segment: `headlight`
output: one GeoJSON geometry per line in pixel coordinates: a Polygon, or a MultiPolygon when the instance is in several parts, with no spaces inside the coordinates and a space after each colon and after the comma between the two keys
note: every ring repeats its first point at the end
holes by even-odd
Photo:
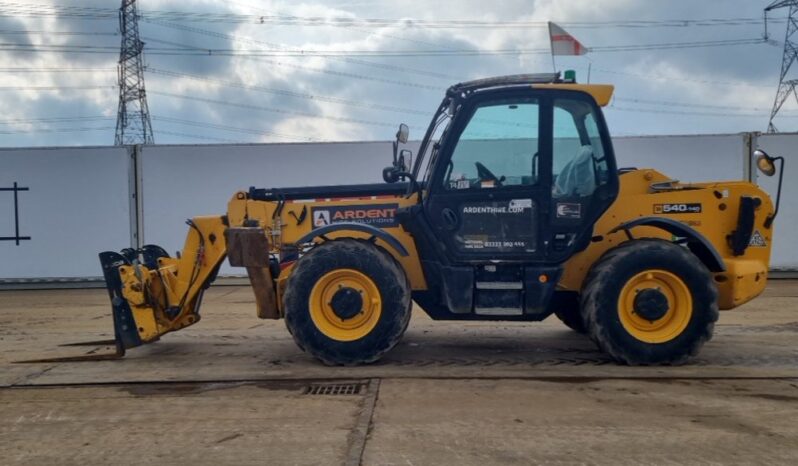
{"type": "Polygon", "coordinates": [[[761,150],[757,149],[754,153],[756,164],[761,173],[767,176],[772,176],[776,173],[776,169],[774,159],[770,157],[767,153],[761,150]]]}

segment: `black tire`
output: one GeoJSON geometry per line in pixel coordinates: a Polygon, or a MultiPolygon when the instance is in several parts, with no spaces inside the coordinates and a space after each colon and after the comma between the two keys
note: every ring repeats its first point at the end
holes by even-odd
{"type": "Polygon", "coordinates": [[[284,298],[285,322],[297,345],[327,365],[352,365],[374,362],[397,344],[409,322],[411,305],[409,283],[401,266],[387,253],[369,242],[351,239],[342,239],[326,242],[314,248],[298,260],[287,282],[284,298]],[[355,340],[343,341],[329,337],[315,324],[311,315],[310,302],[312,290],[319,280],[328,273],[341,269],[352,269],[365,275],[375,284],[380,294],[381,309],[377,322],[367,334],[355,340]]]}
{"type": "Polygon", "coordinates": [[[691,356],[696,354],[705,342],[711,339],[715,322],[718,318],[718,292],[710,272],[698,258],[687,249],[671,242],[659,239],[638,239],[626,242],[604,254],[592,268],[585,282],[581,298],[582,312],[590,336],[600,349],[617,361],[629,365],[682,364],[691,356]],[[619,302],[624,286],[641,273],[659,269],[675,276],[687,287],[692,303],[689,319],[685,316],[686,325],[667,341],[651,342],[642,340],[626,329],[621,321],[619,302]]]}
{"type": "Polygon", "coordinates": [[[574,331],[580,334],[587,334],[587,328],[584,320],[581,314],[580,301],[577,293],[570,293],[566,294],[562,293],[559,295],[555,295],[553,305],[555,308],[554,314],[561,322],[574,331]]]}

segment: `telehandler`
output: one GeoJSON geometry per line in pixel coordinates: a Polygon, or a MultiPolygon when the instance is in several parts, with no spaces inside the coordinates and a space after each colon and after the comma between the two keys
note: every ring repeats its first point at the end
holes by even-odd
{"type": "MultiPolygon", "coordinates": [[[[232,266],[245,267],[253,288],[258,318],[282,319],[299,347],[328,365],[347,365],[374,362],[396,345],[407,328],[413,303],[435,320],[541,321],[553,313],[574,330],[588,334],[601,350],[622,364],[681,364],[711,338],[718,311],[736,307],[758,296],[766,286],[777,203],[753,183],[737,181],[684,184],[652,169],[618,168],[602,110],[611,100],[613,85],[577,84],[572,72],[487,78],[450,86],[423,138],[414,164],[409,150],[398,150],[408,139],[408,127],[402,124],[393,145],[393,164],[383,171],[384,184],[258,189],[235,192],[225,215],[201,216],[187,221],[190,228],[181,254],[174,258],[157,245],[99,254],[112,302],[117,354],[198,322],[202,297],[226,257],[232,266]]],[[[757,165],[765,175],[774,175],[779,158],[757,151],[757,165]]]]}

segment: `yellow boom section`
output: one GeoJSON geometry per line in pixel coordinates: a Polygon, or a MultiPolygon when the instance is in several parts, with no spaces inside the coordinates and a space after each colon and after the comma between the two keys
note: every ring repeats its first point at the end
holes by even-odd
{"type": "Polygon", "coordinates": [[[154,341],[161,335],[196,323],[200,318],[197,312],[201,295],[226,255],[226,244],[224,238],[225,225],[223,216],[209,216],[207,217],[196,217],[188,221],[191,228],[186,239],[182,254],[179,258],[162,257],[157,260],[157,268],[151,269],[139,263],[120,266],[118,270],[122,286],[121,293],[128,303],[134,320],[137,332],[142,343],[154,341]]]}

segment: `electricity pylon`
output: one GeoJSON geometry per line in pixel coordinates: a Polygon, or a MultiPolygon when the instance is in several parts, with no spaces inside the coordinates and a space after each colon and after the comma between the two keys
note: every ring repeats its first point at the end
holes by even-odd
{"type": "Polygon", "coordinates": [[[778,132],[773,121],[789,96],[793,94],[798,102],[798,93],[796,93],[796,85],[798,85],[798,79],[787,79],[788,72],[793,64],[798,58],[798,43],[793,41],[793,37],[798,29],[798,0],[778,0],[771,3],[765,10],[765,14],[772,10],[782,8],[789,8],[787,20],[787,25],[779,85],[773,107],[771,113],[768,125],[768,132],[773,133],[778,132]]]}
{"type": "Polygon", "coordinates": [[[119,12],[119,20],[120,32],[122,37],[118,67],[118,81],[119,93],[118,112],[115,137],[115,145],[141,144],[152,144],[154,140],[144,83],[143,55],[142,57],[143,45],[139,37],[138,18],[136,0],[123,0],[119,12]]]}

